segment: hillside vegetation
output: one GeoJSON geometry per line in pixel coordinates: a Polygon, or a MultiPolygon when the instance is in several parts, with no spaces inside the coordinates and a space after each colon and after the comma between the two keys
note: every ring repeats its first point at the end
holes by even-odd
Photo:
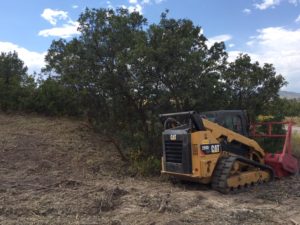
{"type": "MultiPolygon", "coordinates": [[[[281,74],[277,74],[273,65],[267,63],[262,65],[257,62],[253,62],[249,55],[241,54],[232,62],[228,62],[228,55],[223,42],[210,44],[204,35],[200,26],[194,24],[191,20],[169,18],[168,11],[162,13],[158,24],[149,24],[146,18],[137,12],[130,13],[125,9],[86,9],[79,17],[79,36],[67,40],[61,39],[53,41],[45,56],[46,65],[39,75],[41,79],[37,80],[27,72],[27,68],[16,53],[0,53],[0,109],[9,112],[32,112],[52,116],[72,116],[86,119],[91,126],[114,144],[124,161],[139,162],[151,169],[151,164],[159,164],[161,124],[158,117],[160,113],[191,110],[202,111],[225,109],[247,109],[252,120],[258,115],[275,115],[281,120],[287,113],[290,117],[296,110],[285,112],[282,106],[286,100],[279,98],[278,91],[287,83],[281,74]]],[[[135,164],[141,170],[146,172],[147,169],[135,164]]]]}
{"type": "Polygon", "coordinates": [[[299,215],[300,205],[300,176],[277,180],[271,183],[249,189],[247,192],[233,195],[224,195],[211,190],[210,186],[187,183],[173,183],[163,177],[142,178],[131,173],[127,164],[123,162],[113,145],[97,134],[83,121],[58,118],[52,118],[30,115],[8,115],[0,114],[0,203],[0,224],[10,225],[21,224],[47,224],[51,225],[62,224],[132,225],[149,224],[157,225],[226,224],[264,224],[268,225],[272,224],[285,225],[300,221],[299,215]]]}
{"type": "Polygon", "coordinates": [[[299,101],[300,97],[300,93],[293,92],[287,91],[279,91],[279,94],[281,98],[292,99],[298,99],[299,101]]]}
{"type": "MultiPolygon", "coordinates": [[[[223,42],[210,44],[200,27],[190,20],[169,18],[167,10],[162,13],[158,23],[150,24],[144,16],[122,9],[87,9],[79,16],[79,34],[76,38],[54,40],[48,50],[45,58],[46,66],[37,74],[29,74],[26,66],[16,52],[0,53],[0,224],[10,225],[15,224],[73,224],[130,225],[139,224],[160,225],[211,224],[284,224],[299,223],[300,199],[300,181],[298,176],[283,179],[251,189],[245,193],[233,195],[221,195],[205,185],[170,182],[167,178],[160,176],[161,138],[162,125],[158,114],[190,110],[203,111],[225,109],[246,109],[253,122],[260,115],[282,121],[287,116],[299,116],[300,104],[297,100],[280,99],[277,92],[287,84],[283,76],[277,73],[273,65],[254,62],[248,54],[241,54],[234,61],[230,62],[223,42]]],[[[296,135],[294,144],[298,145],[298,139],[296,135]]]]}

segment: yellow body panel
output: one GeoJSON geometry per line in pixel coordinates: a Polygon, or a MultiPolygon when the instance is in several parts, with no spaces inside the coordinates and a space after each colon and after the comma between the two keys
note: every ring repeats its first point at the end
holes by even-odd
{"type": "Polygon", "coordinates": [[[191,134],[191,147],[192,169],[192,174],[186,174],[170,172],[165,170],[165,166],[162,159],[162,173],[170,175],[186,180],[194,181],[202,183],[209,183],[211,180],[212,174],[219,158],[221,153],[204,154],[204,153],[201,149],[201,145],[214,144],[218,145],[219,143],[217,139],[213,137],[210,131],[198,131],[191,134]]]}
{"type": "Polygon", "coordinates": [[[227,140],[229,143],[233,141],[238,141],[238,142],[250,147],[251,148],[255,151],[259,153],[261,156],[261,158],[263,158],[265,154],[265,152],[255,140],[251,139],[240,134],[223,127],[217,124],[205,119],[202,119],[204,126],[207,129],[211,132],[212,136],[216,138],[221,138],[219,137],[223,136],[227,137],[227,140]]]}
{"type": "Polygon", "coordinates": [[[220,155],[220,153],[215,153],[206,155],[202,152],[201,147],[202,144],[219,144],[219,142],[212,136],[211,132],[207,131],[199,131],[191,134],[192,159],[192,172],[193,176],[197,176],[201,178],[209,177],[211,176],[218,159],[220,155]]]}

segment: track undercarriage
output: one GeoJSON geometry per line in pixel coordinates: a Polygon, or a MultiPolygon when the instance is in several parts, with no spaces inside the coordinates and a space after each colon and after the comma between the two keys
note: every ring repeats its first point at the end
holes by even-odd
{"type": "Polygon", "coordinates": [[[220,159],[217,165],[212,178],[212,188],[222,193],[236,193],[255,185],[271,181],[274,177],[274,173],[272,168],[268,166],[248,159],[240,156],[226,156],[221,158],[220,159]]]}

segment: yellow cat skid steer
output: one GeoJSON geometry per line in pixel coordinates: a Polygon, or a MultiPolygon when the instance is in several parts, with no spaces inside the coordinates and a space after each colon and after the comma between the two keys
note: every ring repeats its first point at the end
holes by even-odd
{"type": "MultiPolygon", "coordinates": [[[[204,112],[200,114],[193,111],[165,114],[161,114],[160,117],[164,125],[164,130],[162,134],[163,144],[162,169],[162,173],[184,180],[188,180],[203,183],[211,183],[213,189],[225,193],[238,190],[258,183],[267,182],[273,179],[276,174],[272,166],[266,164],[265,160],[266,152],[257,142],[249,137],[249,123],[245,111],[240,110],[204,112]]],[[[295,167],[293,171],[295,172],[299,170],[298,163],[295,167]]]]}

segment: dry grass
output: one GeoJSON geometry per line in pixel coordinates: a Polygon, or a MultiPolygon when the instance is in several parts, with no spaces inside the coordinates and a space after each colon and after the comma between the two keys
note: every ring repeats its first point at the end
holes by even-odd
{"type": "Polygon", "coordinates": [[[292,137],[292,146],[293,154],[297,156],[299,159],[300,157],[300,134],[299,132],[295,132],[292,137]]]}
{"type": "Polygon", "coordinates": [[[300,117],[286,117],[285,120],[288,121],[292,120],[292,121],[296,123],[296,125],[300,126],[300,117]]]}
{"type": "Polygon", "coordinates": [[[293,154],[299,158],[300,159],[300,128],[300,117],[286,117],[285,120],[288,121],[292,120],[295,123],[293,127],[292,144],[292,146],[293,154]]]}
{"type": "Polygon", "coordinates": [[[113,146],[102,141],[100,136],[91,130],[84,121],[74,121],[63,118],[50,118],[31,115],[5,115],[0,113],[0,224],[10,225],[21,224],[29,225],[40,224],[50,225],[63,224],[135,225],[144,224],[167,225],[176,224],[180,225],[203,224],[246,224],[277,225],[290,224],[290,218],[298,222],[300,207],[300,177],[296,176],[279,180],[263,186],[257,186],[244,193],[233,195],[223,195],[211,190],[209,186],[188,183],[174,184],[155,177],[149,178],[130,177],[126,172],[126,168],[113,146]]]}

